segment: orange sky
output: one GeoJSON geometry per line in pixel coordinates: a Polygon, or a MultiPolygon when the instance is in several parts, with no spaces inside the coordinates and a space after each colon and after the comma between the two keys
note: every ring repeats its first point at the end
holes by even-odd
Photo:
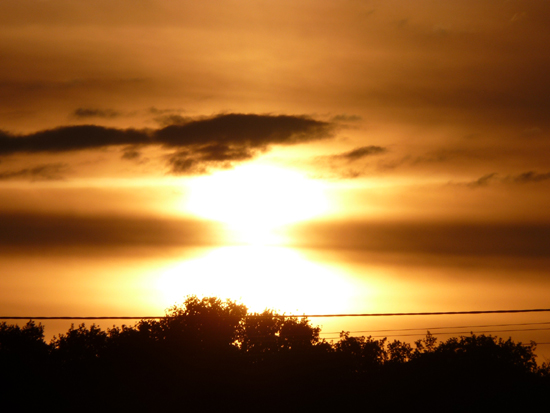
{"type": "MultiPolygon", "coordinates": [[[[359,1],[238,1],[176,2],[165,0],[83,1],[77,0],[1,1],[0,7],[0,313],[12,315],[156,315],[188,294],[211,294],[238,299],[256,310],[267,306],[289,312],[345,312],[448,311],[550,307],[550,160],[550,56],[545,51],[550,40],[550,7],[546,1],[359,1]]],[[[326,331],[445,326],[548,321],[542,315],[453,319],[321,321],[326,331]]],[[[533,330],[513,337],[550,343],[550,334],[533,330]]]]}

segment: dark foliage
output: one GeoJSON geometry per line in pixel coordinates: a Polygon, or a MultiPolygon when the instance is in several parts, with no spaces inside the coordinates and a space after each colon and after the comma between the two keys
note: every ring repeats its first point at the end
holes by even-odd
{"type": "Polygon", "coordinates": [[[440,342],[431,334],[411,345],[403,342],[351,336],[349,332],[342,332],[337,342],[329,343],[319,338],[321,328],[312,326],[307,318],[286,317],[270,310],[250,315],[245,306],[232,301],[191,296],[181,305],[168,309],[165,317],[158,320],[142,320],[133,326],[114,327],[105,331],[95,325],[74,327],[54,338],[48,346],[44,341],[43,327],[31,321],[22,327],[0,323],[0,354],[2,389],[7,402],[24,399],[28,407],[39,408],[55,403],[59,410],[106,411],[151,411],[199,409],[205,410],[286,411],[355,407],[391,409],[416,407],[433,402],[449,411],[526,408],[543,401],[550,392],[550,369],[548,365],[536,366],[533,342],[527,345],[486,335],[463,336],[440,342]]]}

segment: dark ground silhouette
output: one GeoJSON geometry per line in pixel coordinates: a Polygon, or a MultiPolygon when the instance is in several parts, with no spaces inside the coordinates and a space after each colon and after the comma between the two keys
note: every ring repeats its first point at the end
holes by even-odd
{"type": "Polygon", "coordinates": [[[95,325],[73,327],[46,344],[43,326],[30,321],[24,327],[0,323],[0,390],[5,411],[28,411],[52,407],[57,411],[184,411],[198,409],[205,411],[304,411],[354,408],[394,410],[416,408],[435,408],[451,411],[503,410],[536,408],[550,396],[550,367],[535,363],[534,343],[525,345],[491,336],[475,335],[456,337],[440,343],[428,332],[425,338],[412,344],[369,337],[354,337],[343,331],[338,341],[329,343],[319,338],[320,328],[312,326],[307,318],[283,317],[270,310],[250,315],[244,305],[218,299],[189,296],[181,307],[175,306],[167,310],[166,317],[158,320],[141,320],[133,326],[124,326],[103,330],[95,325]]]}

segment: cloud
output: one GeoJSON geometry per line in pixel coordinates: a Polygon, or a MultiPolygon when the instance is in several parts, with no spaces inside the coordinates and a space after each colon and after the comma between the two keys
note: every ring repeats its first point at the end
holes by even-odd
{"type": "Polygon", "coordinates": [[[466,185],[473,188],[479,187],[483,187],[487,186],[492,183],[511,184],[522,184],[539,183],[550,180],[550,172],[546,173],[538,173],[534,171],[529,171],[515,175],[509,175],[505,177],[501,178],[497,178],[497,173],[493,173],[487,174],[474,181],[467,183],[466,185]]]}
{"type": "Polygon", "coordinates": [[[367,173],[368,164],[357,162],[372,156],[382,154],[387,152],[387,148],[373,145],[359,147],[349,151],[332,155],[324,156],[319,156],[313,159],[316,167],[323,166],[329,170],[332,178],[336,177],[338,179],[352,179],[360,177],[367,173]]]}
{"type": "Polygon", "coordinates": [[[536,183],[544,181],[550,180],[550,172],[546,173],[538,173],[533,171],[529,171],[512,177],[511,180],[515,183],[521,183],[519,184],[528,183],[536,183]]]}
{"type": "Polygon", "coordinates": [[[550,223],[523,223],[519,222],[497,223],[467,222],[383,222],[350,221],[346,222],[314,222],[295,225],[291,233],[299,246],[323,248],[356,249],[379,253],[417,254],[425,256],[490,257],[505,257],[546,258],[550,257],[550,223]]]}
{"type": "Polygon", "coordinates": [[[205,165],[210,164],[215,164],[221,168],[230,168],[233,162],[240,162],[252,159],[255,155],[255,152],[245,147],[236,146],[232,146],[220,143],[213,143],[215,144],[206,145],[196,148],[191,151],[181,151],[176,153],[169,157],[169,162],[172,168],[175,173],[188,173],[201,174],[206,172],[205,165]]]}
{"type": "MultiPolygon", "coordinates": [[[[531,142],[527,144],[522,140],[518,139],[513,143],[498,145],[493,142],[491,136],[477,135],[461,135],[457,134],[447,142],[443,142],[443,147],[430,149],[428,144],[394,145],[392,151],[393,157],[384,157],[379,164],[380,170],[400,172],[407,171],[414,173],[421,171],[429,172],[435,175],[454,175],[454,180],[473,187],[485,186],[490,184],[514,182],[515,177],[506,177],[512,173],[537,169],[545,171],[548,166],[548,161],[545,155],[548,151],[548,143],[540,142],[531,142]],[[474,179],[470,178],[470,182],[464,182],[465,177],[477,177],[474,179]],[[492,173],[496,174],[491,176],[485,176],[492,173]]],[[[431,146],[440,145],[435,141],[431,146]]],[[[516,133],[516,138],[520,137],[516,133]]]]}
{"type": "Polygon", "coordinates": [[[186,123],[192,121],[192,119],[188,117],[184,117],[178,114],[164,114],[154,118],[154,121],[158,123],[161,127],[164,127],[172,125],[181,125],[186,123]]]}
{"type": "Polygon", "coordinates": [[[182,148],[168,158],[174,173],[204,173],[207,166],[226,168],[230,167],[233,162],[240,162],[248,160],[267,150],[272,145],[292,145],[330,137],[333,126],[329,123],[315,120],[306,117],[232,114],[227,114],[208,119],[199,120],[168,126],[159,130],[155,134],[155,139],[167,147],[182,148]]]}
{"type": "Polygon", "coordinates": [[[22,178],[29,179],[33,181],[38,180],[59,180],[63,178],[63,173],[67,171],[68,165],[63,163],[58,163],[54,164],[46,164],[40,165],[30,168],[25,168],[14,171],[6,171],[0,172],[0,180],[10,180],[22,178]]]}
{"type": "Polygon", "coordinates": [[[303,116],[242,114],[221,114],[213,117],[193,120],[178,117],[177,123],[154,130],[120,129],[93,125],[65,126],[24,135],[14,135],[0,131],[0,155],[47,152],[54,153],[122,146],[131,146],[126,148],[123,157],[127,159],[135,159],[139,154],[136,148],[142,149],[151,145],[161,146],[174,152],[166,158],[173,173],[204,172],[210,167],[230,167],[232,163],[250,159],[267,150],[273,145],[293,145],[331,137],[335,125],[328,122],[320,121],[303,116]]]}
{"type": "Polygon", "coordinates": [[[145,217],[99,216],[80,216],[72,214],[37,214],[1,212],[0,217],[0,249],[4,252],[37,252],[41,250],[64,251],[80,247],[107,250],[114,248],[141,247],[164,247],[192,245],[214,245],[220,238],[220,229],[218,224],[197,220],[158,219],[145,217]]]}
{"type": "Polygon", "coordinates": [[[340,115],[336,115],[331,118],[331,121],[338,122],[357,122],[362,120],[362,117],[357,115],[353,115],[341,114],[340,115]]]}
{"type": "Polygon", "coordinates": [[[105,109],[83,108],[77,108],[72,114],[73,117],[80,118],[115,118],[121,116],[121,113],[112,109],[105,109]]]}
{"type": "Polygon", "coordinates": [[[489,185],[490,182],[494,180],[497,174],[495,173],[491,173],[485,175],[474,181],[467,184],[468,186],[473,187],[483,187],[489,185]]]}
{"type": "Polygon", "coordinates": [[[0,132],[0,155],[7,155],[16,153],[63,152],[99,148],[111,146],[134,144],[144,144],[152,142],[151,137],[144,131],[139,131],[131,129],[118,129],[92,125],[82,125],[80,126],[67,126],[38,132],[26,135],[18,136],[10,135],[4,132],[0,132]]]}
{"type": "Polygon", "coordinates": [[[319,121],[305,117],[281,115],[277,116],[249,114],[224,114],[211,118],[192,121],[182,124],[170,125],[155,132],[155,139],[166,146],[179,147],[183,146],[209,144],[214,142],[229,145],[240,145],[248,147],[261,149],[273,144],[294,144],[311,141],[330,136],[331,125],[326,122],[319,121]]]}
{"type": "Polygon", "coordinates": [[[370,145],[372,146],[366,146],[354,149],[354,150],[331,156],[332,159],[338,160],[338,159],[342,160],[346,160],[350,162],[353,162],[366,157],[373,155],[381,154],[387,152],[387,149],[383,147],[370,145]]]}
{"type": "Polygon", "coordinates": [[[123,153],[121,157],[122,159],[131,160],[137,160],[141,158],[142,154],[143,153],[139,150],[141,149],[139,145],[134,145],[136,146],[129,146],[123,149],[123,153]]]}
{"type": "Polygon", "coordinates": [[[454,162],[467,162],[469,163],[483,161],[496,157],[494,148],[480,147],[473,147],[470,145],[465,147],[460,147],[460,146],[440,148],[436,149],[415,157],[409,157],[410,162],[412,165],[433,164],[448,164],[454,162]]]}

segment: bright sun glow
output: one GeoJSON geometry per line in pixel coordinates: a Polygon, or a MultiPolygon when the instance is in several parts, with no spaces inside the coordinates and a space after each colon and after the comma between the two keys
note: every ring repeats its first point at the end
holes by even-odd
{"type": "Polygon", "coordinates": [[[274,232],[278,227],[318,216],[328,211],[328,202],[321,183],[307,178],[299,173],[278,167],[254,164],[249,164],[230,170],[218,172],[210,176],[198,177],[189,182],[189,193],[182,208],[198,216],[225,223],[240,242],[252,244],[264,244],[278,242],[274,232]]]}
{"type": "Polygon", "coordinates": [[[233,299],[242,302],[252,311],[262,311],[267,307],[284,312],[298,314],[348,312],[349,298],[353,293],[352,284],[336,270],[324,265],[316,264],[305,259],[299,252],[289,248],[268,246],[252,246],[248,245],[217,248],[196,259],[180,262],[162,271],[155,285],[156,289],[164,298],[164,305],[180,304],[185,296],[200,291],[202,295],[233,299]]]}

